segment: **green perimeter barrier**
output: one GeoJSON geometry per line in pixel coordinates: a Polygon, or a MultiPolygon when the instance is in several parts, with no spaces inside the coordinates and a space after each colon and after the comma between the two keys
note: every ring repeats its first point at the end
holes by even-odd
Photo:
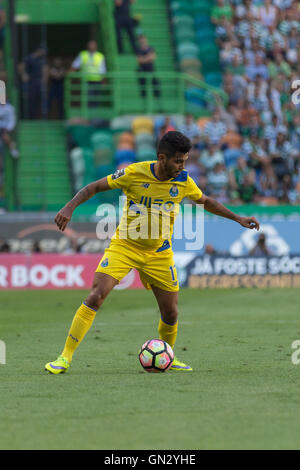
{"type": "Polygon", "coordinates": [[[88,82],[86,75],[80,72],[73,72],[68,75],[65,81],[65,111],[67,119],[81,117],[87,119],[111,119],[118,116],[128,114],[140,114],[169,113],[183,114],[190,112],[198,117],[210,114],[211,109],[221,99],[226,106],[228,99],[226,93],[221,90],[191,76],[187,74],[178,72],[162,72],[148,73],[115,71],[106,73],[102,82],[88,82]],[[160,98],[155,97],[155,89],[160,89],[160,98]],[[145,97],[140,96],[142,87],[145,93],[145,97]],[[158,85],[152,82],[154,78],[158,81],[158,85]]]}

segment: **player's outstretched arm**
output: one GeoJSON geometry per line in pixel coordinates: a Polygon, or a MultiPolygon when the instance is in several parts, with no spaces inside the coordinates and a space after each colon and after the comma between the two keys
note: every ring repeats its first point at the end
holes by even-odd
{"type": "Polygon", "coordinates": [[[63,232],[71,219],[74,210],[78,206],[92,197],[97,193],[106,191],[111,189],[108,184],[106,177],[94,182],[89,184],[83,188],[74,196],[72,200],[67,203],[58,213],[55,218],[55,222],[58,227],[63,232]]]}
{"type": "Polygon", "coordinates": [[[216,200],[203,194],[201,198],[195,203],[204,205],[204,209],[213,214],[227,218],[239,223],[241,225],[246,228],[259,230],[260,226],[259,223],[255,217],[242,217],[234,213],[227,208],[216,200]]]}

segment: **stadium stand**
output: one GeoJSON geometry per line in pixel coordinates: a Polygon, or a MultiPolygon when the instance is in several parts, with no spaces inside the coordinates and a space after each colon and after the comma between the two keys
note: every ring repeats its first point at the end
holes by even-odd
{"type": "Polygon", "coordinates": [[[39,122],[33,121],[24,121],[19,123],[19,129],[20,151],[22,158],[20,159],[18,171],[18,199],[20,202],[20,208],[24,210],[37,210],[41,209],[48,210],[54,210],[60,204],[62,200],[70,198],[71,194],[71,190],[69,170],[66,157],[67,153],[64,124],[56,121],[48,122],[44,125],[39,122]]]}
{"type": "MultiPolygon", "coordinates": [[[[18,143],[21,157],[19,162],[17,191],[12,190],[14,170],[10,161],[6,161],[6,202],[1,204],[10,208],[33,209],[55,209],[70,194],[91,180],[134,162],[156,158],[155,149],[158,138],[168,129],[190,130],[183,124],[192,116],[192,127],[197,126],[199,134],[193,142],[192,166],[197,184],[207,193],[219,197],[223,202],[237,204],[256,203],[261,204],[300,203],[300,120],[297,107],[291,101],[291,83],[299,74],[298,58],[300,13],[297,1],[288,0],[260,1],[218,0],[211,2],[204,0],[154,0],[150,3],[145,0],[135,0],[131,10],[136,23],[135,35],[145,35],[156,52],[155,74],[158,78],[162,99],[156,100],[151,90],[152,76],[146,79],[146,99],[141,98],[137,72],[137,59],[126,33],[123,38],[124,53],[118,54],[112,2],[92,0],[81,19],[86,25],[97,15],[99,32],[98,41],[107,63],[108,70],[100,95],[96,97],[97,105],[89,106],[84,81],[77,72],[65,76],[65,115],[67,122],[46,119],[33,121],[20,120],[18,128],[18,143]],[[135,122],[148,122],[147,127],[137,131],[135,122]],[[64,190],[55,191],[54,186],[58,180],[64,190]],[[65,144],[69,135],[69,147],[65,144]]],[[[46,0],[37,9],[32,8],[39,2],[16,2],[17,15],[24,15],[27,7],[29,20],[36,23],[40,14],[44,24],[57,22],[61,14],[46,0]]],[[[8,75],[14,104],[21,101],[20,90],[15,91],[11,51],[12,39],[9,33],[5,44],[7,73],[0,62],[0,72],[8,75]]],[[[82,1],[64,2],[70,12],[70,21],[79,21],[82,1]]],[[[48,56],[48,65],[53,63],[54,56],[48,56]]],[[[80,47],[89,40],[87,36],[80,47]]],[[[7,9],[9,2],[3,2],[7,9]]]]}

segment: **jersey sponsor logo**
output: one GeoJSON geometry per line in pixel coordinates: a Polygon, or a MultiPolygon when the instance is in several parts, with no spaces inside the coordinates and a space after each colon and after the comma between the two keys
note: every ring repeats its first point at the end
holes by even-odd
{"type": "Polygon", "coordinates": [[[107,258],[101,262],[101,267],[107,267],[109,263],[108,260],[108,258],[107,258]]]}
{"type": "Polygon", "coordinates": [[[178,196],[179,192],[178,188],[176,184],[174,184],[171,188],[169,192],[169,193],[171,197],[175,197],[178,196]]]}
{"type": "Polygon", "coordinates": [[[117,179],[125,174],[125,168],[121,169],[120,169],[115,172],[112,176],[113,181],[114,180],[117,179]]]}
{"type": "Polygon", "coordinates": [[[141,196],[141,198],[139,204],[143,205],[148,208],[150,208],[154,206],[158,206],[164,210],[168,212],[170,212],[174,207],[174,202],[172,201],[168,201],[164,202],[163,199],[153,199],[150,197],[145,196],[141,196]]]}
{"type": "Polygon", "coordinates": [[[141,186],[147,189],[149,188],[150,184],[148,183],[142,183],[142,185],[141,186]]]}

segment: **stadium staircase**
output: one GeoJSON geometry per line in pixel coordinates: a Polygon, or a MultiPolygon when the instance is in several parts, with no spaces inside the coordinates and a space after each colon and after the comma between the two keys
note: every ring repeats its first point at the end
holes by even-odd
{"type": "MultiPolygon", "coordinates": [[[[139,25],[137,29],[137,33],[144,34],[148,39],[149,45],[155,49],[157,56],[155,66],[157,71],[164,72],[176,72],[176,67],[172,45],[172,40],[168,12],[168,0],[136,0],[132,6],[132,16],[139,19],[139,25]]],[[[137,70],[137,60],[129,42],[126,31],[123,35],[125,48],[125,53],[117,56],[116,62],[118,70],[122,72],[130,71],[132,72],[137,70]]],[[[125,91],[126,95],[121,95],[121,99],[125,100],[128,104],[128,111],[131,112],[130,108],[138,110],[141,105],[141,100],[139,86],[137,79],[132,79],[129,95],[127,86],[125,91]]],[[[162,83],[160,87],[163,99],[167,99],[169,94],[166,89],[168,83],[162,83]]]]}
{"type": "Polygon", "coordinates": [[[18,138],[19,142],[20,156],[17,179],[17,196],[19,209],[26,210],[58,210],[64,202],[70,199],[71,195],[71,187],[70,174],[67,157],[66,138],[66,133],[64,123],[57,121],[21,121],[19,124],[18,138]]]}

